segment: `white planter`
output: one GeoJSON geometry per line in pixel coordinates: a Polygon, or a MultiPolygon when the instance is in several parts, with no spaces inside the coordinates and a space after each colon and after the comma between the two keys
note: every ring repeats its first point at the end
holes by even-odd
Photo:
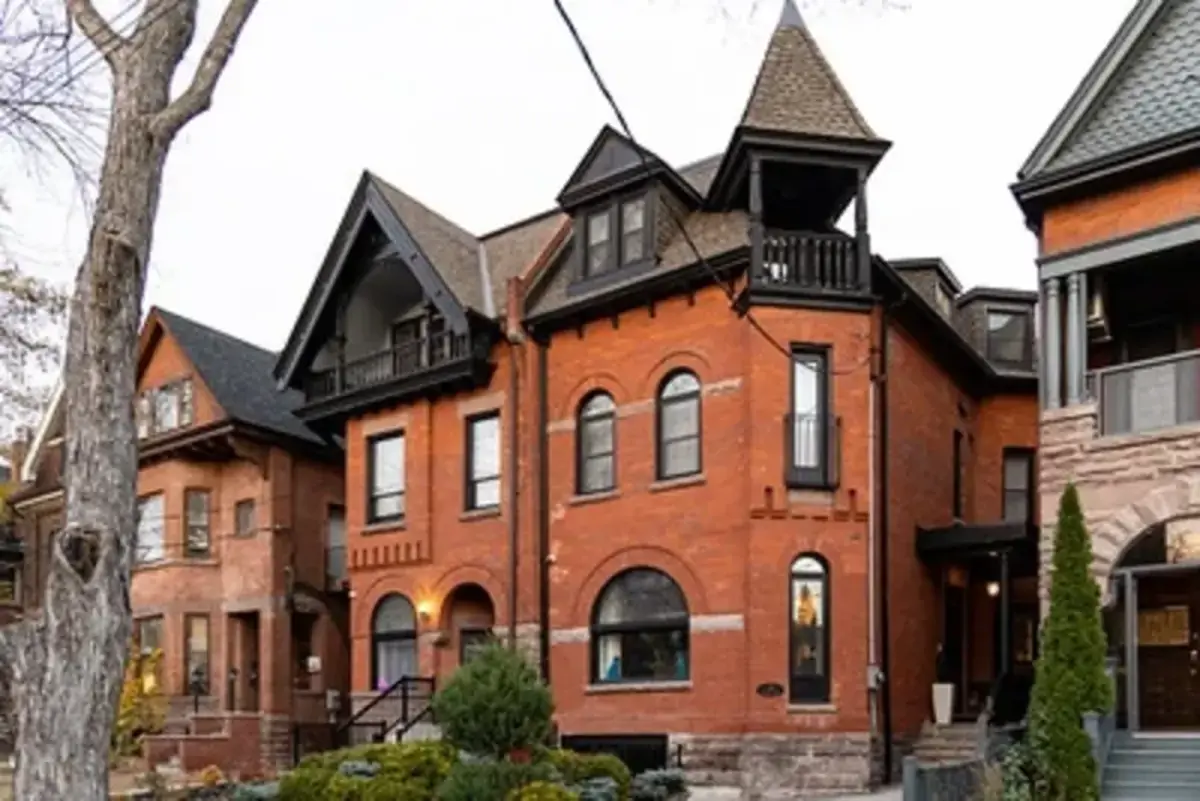
{"type": "Polygon", "coordinates": [[[936,683],[932,685],[933,693],[933,702],[935,722],[938,725],[947,725],[951,722],[953,706],[955,685],[950,683],[936,683]]]}

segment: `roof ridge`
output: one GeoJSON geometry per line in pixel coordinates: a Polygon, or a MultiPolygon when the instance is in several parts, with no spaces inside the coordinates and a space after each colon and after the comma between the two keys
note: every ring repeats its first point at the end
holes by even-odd
{"type": "Polygon", "coordinates": [[[366,172],[370,179],[380,184],[386,189],[399,195],[408,201],[418,206],[429,215],[435,222],[444,227],[445,232],[453,235],[457,238],[465,237],[467,241],[460,240],[461,244],[474,248],[479,242],[479,237],[456,223],[448,217],[434,209],[411,194],[399,188],[393,183],[384,179],[376,173],[368,169],[366,172]]]}

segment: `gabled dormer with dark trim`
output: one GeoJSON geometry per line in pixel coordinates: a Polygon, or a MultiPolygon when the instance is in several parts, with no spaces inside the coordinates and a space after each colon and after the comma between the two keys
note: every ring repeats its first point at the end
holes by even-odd
{"type": "Polygon", "coordinates": [[[583,294],[646,272],[658,264],[662,251],[675,229],[675,222],[700,207],[703,199],[696,189],[654,153],[639,146],[606,124],[599,133],[558,196],[559,206],[571,216],[575,246],[571,253],[569,266],[572,276],[569,292],[573,295],[583,294]]]}
{"type": "Polygon", "coordinates": [[[870,307],[871,264],[866,201],[867,178],[891,145],[874,134],[819,48],[792,0],[786,0],[780,20],[772,35],[744,111],[709,191],[708,206],[718,209],[742,209],[750,213],[752,264],[744,302],[783,305],[830,305],[864,309],[870,307]],[[835,224],[852,200],[856,200],[854,236],[838,231],[835,224]]]}
{"type": "Polygon", "coordinates": [[[486,385],[491,375],[490,350],[500,333],[486,247],[473,236],[369,172],[363,173],[274,372],[280,389],[293,388],[304,392],[305,402],[295,413],[304,420],[336,429],[351,415],[421,397],[486,385]]]}

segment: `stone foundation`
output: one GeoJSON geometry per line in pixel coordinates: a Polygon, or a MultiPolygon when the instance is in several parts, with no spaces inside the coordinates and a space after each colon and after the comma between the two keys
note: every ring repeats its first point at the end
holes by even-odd
{"type": "Polygon", "coordinates": [[[698,801],[798,801],[870,791],[880,772],[881,749],[875,747],[868,733],[813,734],[789,733],[783,734],[697,735],[671,735],[670,753],[679,753],[690,786],[694,788],[692,797],[698,801]]]}

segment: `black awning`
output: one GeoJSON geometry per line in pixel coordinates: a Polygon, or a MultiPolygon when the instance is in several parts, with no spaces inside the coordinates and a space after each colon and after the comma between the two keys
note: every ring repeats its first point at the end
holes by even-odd
{"type": "Polygon", "coordinates": [[[995,523],[969,524],[957,523],[943,527],[925,529],[918,526],[916,542],[918,555],[929,558],[966,556],[977,553],[1011,548],[1034,541],[1034,527],[1029,523],[995,523]]]}

